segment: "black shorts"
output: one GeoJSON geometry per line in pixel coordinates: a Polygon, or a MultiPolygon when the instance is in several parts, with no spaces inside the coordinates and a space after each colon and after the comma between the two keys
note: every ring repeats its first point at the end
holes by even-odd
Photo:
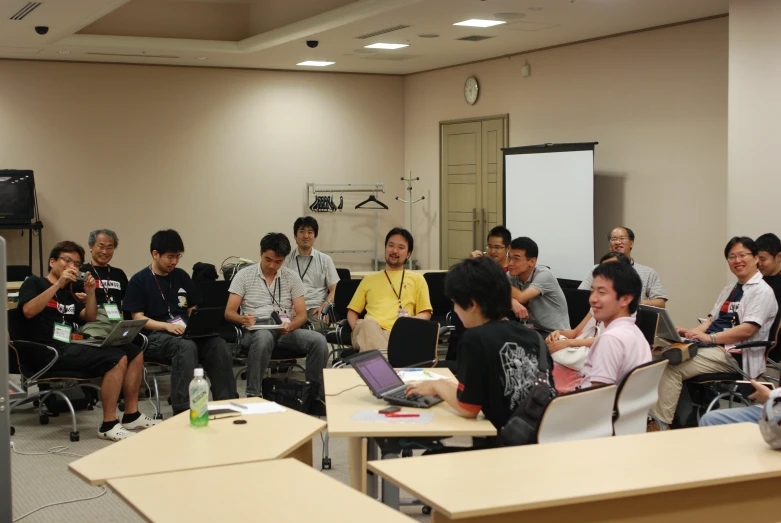
{"type": "Polygon", "coordinates": [[[139,347],[129,344],[111,347],[93,347],[84,345],[52,342],[47,343],[57,349],[59,356],[51,371],[74,371],[83,373],[89,377],[101,377],[115,367],[122,357],[127,356],[128,363],[135,359],[142,351],[139,347]]]}

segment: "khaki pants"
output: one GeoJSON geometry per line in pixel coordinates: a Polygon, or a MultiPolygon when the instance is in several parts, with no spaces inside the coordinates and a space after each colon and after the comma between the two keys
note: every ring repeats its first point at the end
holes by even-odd
{"type": "Polygon", "coordinates": [[[327,330],[326,325],[322,320],[317,318],[314,314],[316,308],[312,308],[307,311],[307,316],[309,320],[312,324],[315,331],[321,334],[325,335],[327,330]]]}
{"type": "Polygon", "coordinates": [[[120,320],[113,321],[109,320],[104,307],[98,307],[98,312],[96,321],[85,324],[80,330],[80,332],[93,336],[98,336],[107,337],[119,321],[120,320]]]}
{"type": "Polygon", "coordinates": [[[387,351],[390,331],[383,330],[379,324],[373,319],[358,320],[355,328],[352,333],[352,346],[360,351],[377,350],[387,351]]]}
{"type": "Polygon", "coordinates": [[[667,424],[672,423],[681,392],[683,381],[699,375],[724,372],[735,373],[734,369],[727,361],[733,358],[720,347],[705,347],[699,349],[697,356],[676,366],[668,365],[664,372],[659,385],[659,398],[657,404],[650,410],[658,419],[667,424]]]}

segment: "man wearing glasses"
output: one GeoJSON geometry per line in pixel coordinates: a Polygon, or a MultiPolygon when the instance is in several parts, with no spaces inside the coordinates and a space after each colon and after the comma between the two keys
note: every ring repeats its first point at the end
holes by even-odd
{"type": "MultiPolygon", "coordinates": [[[[151,427],[158,422],[138,412],[138,397],[143,370],[143,355],[140,348],[132,344],[110,347],[96,347],[72,344],[71,335],[78,327],[76,320],[96,321],[98,311],[96,296],[96,281],[88,272],[83,279],[84,301],[79,300],[73,291],[73,284],[81,279],[79,268],[84,258],[84,249],[74,242],[64,241],[55,245],[50,254],[49,263],[50,270],[47,277],[29,276],[21,286],[18,306],[22,311],[26,320],[27,339],[53,347],[57,352],[57,359],[51,370],[83,372],[92,376],[103,376],[100,393],[103,410],[103,421],[98,430],[98,438],[114,441],[125,439],[133,434],[130,430],[151,427]],[[117,406],[120,390],[125,392],[125,411],[121,423],[117,418],[117,406]]],[[[49,361],[39,361],[40,367],[45,366],[49,361]]]]}
{"type": "Polygon", "coordinates": [[[213,400],[233,399],[238,397],[232,370],[232,358],[227,343],[219,336],[197,339],[185,339],[180,337],[185,331],[190,312],[203,300],[188,274],[177,266],[184,251],[182,239],[175,230],[161,230],[152,236],[150,248],[153,260],[149,266],[136,273],[130,280],[123,304],[123,310],[131,314],[134,320],[149,319],[145,327],[150,344],[146,352],[148,360],[171,365],[171,398],[174,415],[189,409],[189,395],[188,386],[197,364],[202,363],[210,381],[213,400]]]}
{"type": "Polygon", "coordinates": [[[498,225],[490,230],[487,239],[486,252],[484,253],[478,250],[474,251],[470,254],[471,259],[486,255],[500,264],[506,273],[508,271],[509,249],[510,249],[511,235],[510,231],[502,225],[498,225]]]}
{"type": "Polygon", "coordinates": [[[715,346],[709,347],[700,347],[696,356],[678,365],[668,365],[660,382],[658,402],[651,411],[662,424],[652,423],[648,430],[664,430],[673,420],[683,381],[702,374],[715,373],[735,373],[735,367],[742,368],[744,373],[754,379],[765,371],[765,347],[742,349],[742,354],[729,352],[730,346],[744,342],[767,341],[778,307],[773,291],[763,280],[758,268],[758,246],[752,239],[747,237],[733,237],[725,247],[724,254],[731,272],[737,277],[737,283],[725,286],[715,303],[707,321],[692,329],[677,328],[678,333],[685,338],[715,346]]]}
{"type": "MultiPolygon", "coordinates": [[[[627,227],[619,226],[612,230],[608,237],[610,247],[610,251],[622,253],[628,257],[633,267],[641,278],[642,286],[641,299],[640,303],[664,308],[668,299],[666,292],[661,282],[657,273],[653,268],[639,264],[631,257],[631,251],[634,245],[635,235],[633,231],[627,227]]],[[[593,283],[593,268],[585,280],[580,284],[579,289],[590,291],[593,283]]]]}

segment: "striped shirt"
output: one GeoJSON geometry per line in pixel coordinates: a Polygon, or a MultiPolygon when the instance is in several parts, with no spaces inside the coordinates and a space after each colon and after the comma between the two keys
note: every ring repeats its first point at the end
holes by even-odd
{"type": "MultiPolygon", "coordinates": [[[[636,263],[632,259],[632,266],[640,277],[642,284],[642,288],[640,301],[645,301],[660,298],[668,301],[668,297],[656,271],[653,268],[636,263]]],[[[577,289],[590,291],[593,281],[593,267],[587,277],[580,285],[577,289]]],[[[595,264],[594,268],[598,267],[595,264]]]]}
{"type": "Polygon", "coordinates": [[[328,287],[337,283],[339,279],[334,263],[331,257],[315,249],[311,250],[311,255],[307,256],[301,255],[296,247],[286,258],[283,266],[295,271],[303,281],[305,288],[305,298],[307,310],[320,307],[328,296],[328,287]]]}
{"type": "Polygon", "coordinates": [[[258,320],[269,320],[273,311],[293,317],[293,299],[304,296],[305,292],[304,286],[301,280],[294,270],[282,267],[278,270],[273,284],[269,286],[260,270],[260,264],[253,264],[239,271],[231,282],[229,292],[242,297],[240,308],[240,314],[253,313],[258,320]]]}

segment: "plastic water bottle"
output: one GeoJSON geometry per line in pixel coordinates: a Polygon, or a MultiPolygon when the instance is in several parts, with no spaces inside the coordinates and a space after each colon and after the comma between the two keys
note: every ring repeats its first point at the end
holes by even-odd
{"type": "Polygon", "coordinates": [[[194,377],[189,386],[190,408],[190,423],[192,427],[206,427],[208,424],[208,411],[207,407],[209,391],[209,387],[208,383],[204,377],[204,372],[203,368],[196,368],[194,371],[194,377]]]}

